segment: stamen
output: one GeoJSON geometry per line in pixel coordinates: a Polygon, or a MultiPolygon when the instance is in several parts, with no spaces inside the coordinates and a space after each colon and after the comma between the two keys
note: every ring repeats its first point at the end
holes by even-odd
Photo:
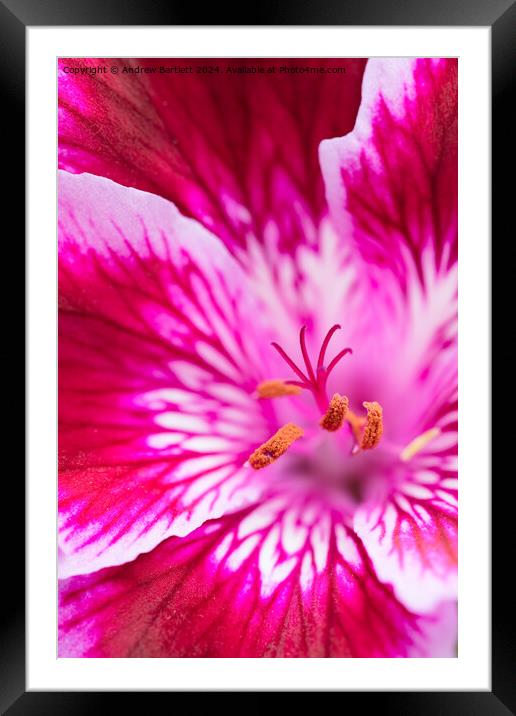
{"type": "Polygon", "coordinates": [[[383,433],[383,411],[381,406],[377,401],[369,402],[365,401],[363,405],[367,410],[367,414],[366,423],[360,444],[361,450],[370,449],[377,446],[383,433]]]}
{"type": "Polygon", "coordinates": [[[351,428],[355,439],[355,446],[352,452],[354,454],[360,450],[372,449],[377,446],[383,433],[383,411],[380,404],[375,401],[373,402],[364,402],[363,405],[367,411],[367,417],[362,417],[357,415],[349,409],[345,417],[351,428]]]}
{"type": "Polygon", "coordinates": [[[348,410],[346,417],[347,422],[349,423],[353,433],[357,445],[359,445],[361,441],[361,437],[362,429],[365,424],[366,420],[364,417],[357,416],[352,410],[348,410]]]}
{"type": "Polygon", "coordinates": [[[425,448],[428,443],[442,433],[439,427],[434,427],[422,433],[413,440],[404,448],[400,454],[401,461],[407,462],[418,453],[425,448]]]}
{"type": "Polygon", "coordinates": [[[264,381],[257,386],[256,390],[258,398],[263,399],[270,399],[285,396],[299,395],[302,391],[302,388],[279,379],[274,380],[268,380],[264,381]]]}
{"type": "Polygon", "coordinates": [[[324,429],[331,432],[337,431],[342,427],[344,420],[349,408],[349,401],[347,397],[335,393],[330,401],[328,409],[326,413],[320,421],[320,426],[324,429]]]}
{"type": "Polygon", "coordinates": [[[271,464],[285,453],[292,444],[304,434],[302,429],[293,423],[287,423],[276,432],[272,437],[253,452],[248,459],[250,466],[256,470],[261,469],[271,464]]]}

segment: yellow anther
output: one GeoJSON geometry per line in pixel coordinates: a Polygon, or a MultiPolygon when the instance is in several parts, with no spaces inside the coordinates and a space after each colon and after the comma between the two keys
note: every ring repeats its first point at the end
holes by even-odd
{"type": "Polygon", "coordinates": [[[287,423],[276,432],[272,437],[253,452],[248,459],[249,463],[253,469],[257,470],[266,467],[282,456],[295,441],[303,436],[303,429],[292,423],[287,423]]]}
{"type": "Polygon", "coordinates": [[[300,387],[288,384],[282,380],[277,379],[275,380],[267,380],[259,384],[256,390],[258,398],[263,399],[269,399],[284,396],[290,396],[300,394],[302,391],[300,387]]]}
{"type": "Polygon", "coordinates": [[[401,461],[407,462],[424,448],[432,440],[441,434],[441,429],[437,427],[434,427],[422,433],[413,440],[404,448],[400,454],[401,461]]]}
{"type": "Polygon", "coordinates": [[[349,408],[349,401],[347,397],[335,393],[330,401],[328,409],[326,413],[320,421],[320,426],[324,429],[331,432],[339,430],[342,426],[349,408]]]}

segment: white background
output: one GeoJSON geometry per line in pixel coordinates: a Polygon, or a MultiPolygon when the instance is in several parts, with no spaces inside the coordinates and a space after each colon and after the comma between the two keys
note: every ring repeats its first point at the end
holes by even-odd
{"type": "Polygon", "coordinates": [[[116,690],[230,689],[479,690],[490,689],[490,417],[489,413],[490,273],[490,28],[298,28],[219,28],[133,28],[85,28],[28,28],[28,308],[28,377],[29,381],[27,519],[27,689],[116,690]],[[56,567],[56,190],[57,116],[56,61],[57,56],[246,57],[459,56],[459,469],[460,485],[459,576],[459,657],[452,659],[57,659],[56,567]]]}

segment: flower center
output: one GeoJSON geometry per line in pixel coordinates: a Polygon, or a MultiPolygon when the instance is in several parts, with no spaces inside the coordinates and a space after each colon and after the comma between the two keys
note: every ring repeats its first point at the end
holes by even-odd
{"type": "MultiPolygon", "coordinates": [[[[258,385],[256,394],[259,399],[270,399],[287,396],[297,395],[305,389],[311,393],[322,416],[319,422],[319,427],[328,432],[335,432],[341,429],[346,421],[355,440],[353,453],[377,447],[383,432],[383,412],[379,402],[364,402],[363,406],[367,412],[366,416],[357,415],[350,409],[348,397],[335,392],[330,400],[327,394],[327,382],[331,373],[344,356],[353,352],[349,347],[343,349],[325,366],[325,359],[327,349],[333,334],[342,327],[336,323],[328,332],[321,345],[315,370],[310,359],[306,345],[306,325],[301,328],[299,338],[301,353],[304,362],[305,372],[296,364],[279,344],[275,342],[271,344],[295,374],[299,380],[267,380],[258,385]]],[[[293,423],[288,423],[279,430],[267,441],[253,452],[249,459],[249,464],[255,469],[260,469],[270,464],[286,452],[293,443],[303,435],[303,430],[293,423]]]]}

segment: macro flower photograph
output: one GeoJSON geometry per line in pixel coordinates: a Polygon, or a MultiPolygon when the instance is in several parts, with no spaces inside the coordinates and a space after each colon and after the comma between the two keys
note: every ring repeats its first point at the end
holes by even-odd
{"type": "Polygon", "coordinates": [[[452,58],[292,58],[288,59],[60,58],[58,65],[58,450],[59,657],[66,658],[455,658],[457,654],[458,403],[457,324],[457,60],[452,58]]]}

